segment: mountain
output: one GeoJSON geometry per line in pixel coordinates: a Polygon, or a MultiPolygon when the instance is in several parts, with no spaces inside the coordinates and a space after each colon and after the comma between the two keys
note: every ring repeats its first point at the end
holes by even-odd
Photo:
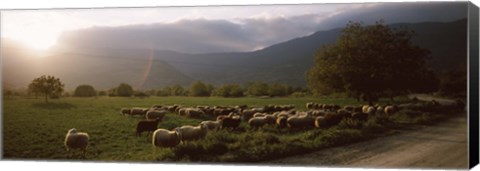
{"type": "Polygon", "coordinates": [[[109,89],[122,83],[127,83],[131,85],[135,88],[157,88],[168,85],[179,84],[187,84],[191,82],[190,78],[162,60],[154,60],[155,56],[153,51],[142,54],[125,54],[132,55],[127,58],[121,58],[113,53],[108,53],[113,51],[102,51],[102,53],[70,53],[66,52],[62,53],[51,50],[42,56],[35,56],[24,53],[29,50],[22,48],[6,48],[6,46],[2,46],[3,70],[3,82],[10,87],[25,87],[35,78],[45,74],[57,76],[65,85],[65,89],[72,90],[77,86],[81,84],[87,84],[92,85],[98,89],[109,89]]]}
{"type": "MultiPolygon", "coordinates": [[[[50,56],[42,58],[28,58],[30,63],[22,63],[13,51],[5,53],[3,62],[4,68],[4,79],[13,84],[25,86],[35,77],[42,73],[52,74],[60,77],[71,88],[79,84],[90,84],[101,89],[114,87],[121,82],[126,82],[137,88],[158,88],[166,85],[179,84],[187,86],[194,80],[199,80],[217,85],[228,83],[242,83],[259,80],[272,83],[277,82],[284,83],[294,86],[307,86],[304,77],[305,73],[312,65],[315,53],[321,46],[334,43],[341,33],[341,28],[319,31],[307,36],[297,38],[252,52],[238,52],[195,54],[185,53],[168,50],[153,50],[145,48],[128,49],[119,47],[103,46],[99,43],[87,44],[83,43],[76,45],[75,40],[69,39],[69,43],[64,43],[60,41],[58,46],[49,50],[50,56]],[[29,64],[36,60],[45,62],[45,64],[29,64]],[[22,72],[18,74],[19,66],[22,72]]],[[[393,28],[407,27],[416,33],[412,39],[413,44],[429,49],[431,58],[427,65],[436,71],[444,71],[466,63],[467,41],[467,19],[463,19],[451,22],[401,23],[389,25],[393,28]]],[[[66,37],[78,37],[85,39],[91,36],[102,36],[99,34],[86,34],[66,37]]],[[[111,40],[102,40],[103,44],[111,40]]]]}

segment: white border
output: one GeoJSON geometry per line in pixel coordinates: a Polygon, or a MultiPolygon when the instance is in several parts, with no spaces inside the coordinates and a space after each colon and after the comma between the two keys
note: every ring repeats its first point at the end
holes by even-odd
{"type": "MultiPolygon", "coordinates": [[[[239,1],[205,0],[201,1],[191,0],[162,1],[150,0],[100,0],[45,0],[39,1],[31,0],[0,0],[0,9],[4,10],[15,9],[40,9],[63,8],[91,8],[114,7],[145,7],[168,6],[195,6],[218,5],[249,5],[272,4],[300,4],[323,3],[337,3],[382,2],[409,2],[426,1],[424,0],[335,0],[284,0],[280,1],[270,0],[245,0],[239,1]]],[[[0,161],[0,168],[7,170],[39,170],[58,170],[77,171],[94,170],[113,170],[117,171],[132,170],[197,170],[226,170],[230,171],[261,170],[267,169],[279,171],[297,169],[302,171],[313,170],[325,171],[350,170],[400,170],[398,169],[375,169],[331,168],[305,167],[285,167],[255,166],[209,165],[189,165],[157,164],[113,163],[96,163],[66,162],[10,161],[0,161]]],[[[472,0],[473,3],[480,7],[479,0],[472,0]]],[[[480,167],[478,166],[472,170],[480,171],[480,167]]],[[[434,0],[437,1],[449,1],[447,0],[434,0]]]]}

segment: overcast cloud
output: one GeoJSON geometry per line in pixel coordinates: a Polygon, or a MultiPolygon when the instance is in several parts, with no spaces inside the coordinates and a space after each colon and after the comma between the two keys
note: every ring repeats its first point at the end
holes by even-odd
{"type": "MultiPolygon", "coordinates": [[[[158,18],[160,22],[156,22],[155,16],[162,16],[161,12],[168,13],[176,8],[168,8],[161,11],[150,11],[146,14],[149,18],[139,23],[124,23],[121,17],[109,13],[111,26],[104,26],[100,23],[89,25],[100,25],[100,27],[83,28],[79,26],[76,31],[64,32],[57,42],[66,45],[112,48],[153,48],[161,50],[171,50],[188,53],[237,52],[253,51],[298,37],[307,36],[317,31],[343,27],[349,21],[359,21],[367,24],[371,24],[378,20],[383,19],[388,23],[409,22],[424,22],[428,21],[441,22],[453,21],[466,17],[466,2],[434,3],[385,3],[345,4],[336,4],[325,5],[318,7],[313,5],[291,6],[280,6],[270,7],[262,12],[262,6],[254,6],[250,8],[246,6],[226,8],[211,9],[215,13],[208,13],[208,10],[180,9],[185,11],[182,16],[175,16],[173,12],[169,17],[158,18]],[[241,12],[235,11],[236,8],[244,10],[241,12]],[[253,12],[249,16],[248,12],[253,12]],[[224,18],[220,14],[225,14],[224,18]]],[[[132,13],[129,20],[138,21],[134,18],[143,18],[137,13],[132,13]]],[[[84,17],[82,21],[88,23],[84,17]]],[[[96,17],[90,13],[91,18],[96,17]]]]}

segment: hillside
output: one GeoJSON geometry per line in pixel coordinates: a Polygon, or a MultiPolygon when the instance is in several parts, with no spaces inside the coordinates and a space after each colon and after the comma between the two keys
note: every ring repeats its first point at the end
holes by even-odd
{"type": "MultiPolygon", "coordinates": [[[[69,89],[79,84],[90,84],[101,89],[110,88],[124,82],[131,84],[138,88],[157,88],[167,85],[180,84],[186,86],[190,84],[192,80],[200,80],[217,85],[228,83],[244,83],[248,81],[261,80],[267,82],[277,82],[289,84],[295,86],[305,86],[304,73],[311,67],[315,53],[321,46],[334,43],[340,34],[341,28],[324,31],[319,31],[307,36],[297,38],[252,52],[213,53],[207,54],[191,54],[165,50],[128,49],[102,46],[101,44],[80,45],[58,42],[63,46],[57,46],[49,50],[50,56],[42,58],[30,58],[31,54],[23,54],[15,50],[2,50],[4,69],[4,78],[11,86],[26,86],[30,80],[42,74],[53,74],[63,79],[69,89]],[[20,67],[22,72],[17,72],[20,67]]],[[[466,64],[466,52],[467,48],[466,41],[467,32],[466,27],[466,19],[445,23],[434,22],[424,23],[402,23],[390,25],[394,28],[405,27],[413,30],[416,34],[413,38],[413,43],[421,47],[431,50],[431,58],[428,62],[429,67],[437,71],[442,71],[450,69],[460,64],[466,64]]],[[[100,36],[94,33],[72,36],[87,39],[91,36],[100,36]]],[[[109,42],[108,39],[101,42],[109,42]]]]}

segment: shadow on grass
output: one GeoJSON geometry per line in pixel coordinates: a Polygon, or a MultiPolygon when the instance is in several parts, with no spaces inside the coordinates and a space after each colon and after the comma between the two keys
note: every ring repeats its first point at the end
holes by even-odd
{"type": "Polygon", "coordinates": [[[76,108],[76,106],[68,103],[60,102],[50,102],[46,103],[33,103],[32,106],[36,108],[49,109],[69,109],[76,108]]]}

